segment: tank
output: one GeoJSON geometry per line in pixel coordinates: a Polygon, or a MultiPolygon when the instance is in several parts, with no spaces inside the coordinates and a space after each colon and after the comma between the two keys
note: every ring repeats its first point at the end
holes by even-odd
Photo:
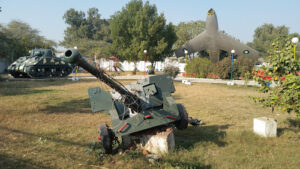
{"type": "Polygon", "coordinates": [[[13,77],[18,78],[41,78],[60,77],[64,77],[68,75],[72,72],[73,67],[68,63],[64,62],[61,58],[55,56],[55,55],[51,49],[32,49],[31,52],[30,56],[25,56],[21,57],[14,62],[8,67],[8,71],[13,77]]]}

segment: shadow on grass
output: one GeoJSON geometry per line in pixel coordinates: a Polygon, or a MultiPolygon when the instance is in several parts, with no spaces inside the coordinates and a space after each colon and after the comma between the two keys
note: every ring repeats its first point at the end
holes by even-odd
{"type": "Polygon", "coordinates": [[[186,130],[181,131],[177,130],[175,136],[176,144],[177,144],[179,148],[183,148],[188,149],[192,148],[197,143],[206,142],[213,143],[219,146],[219,147],[223,147],[227,145],[227,143],[223,140],[226,135],[226,133],[225,129],[226,129],[231,125],[213,125],[209,126],[191,126],[186,130]]]}
{"type": "Polygon", "coordinates": [[[187,162],[189,161],[184,162],[175,160],[162,160],[162,162],[163,162],[165,166],[160,168],[186,168],[190,169],[188,168],[195,169],[210,169],[212,168],[211,165],[204,165],[198,162],[187,162]]]}
{"type": "Polygon", "coordinates": [[[41,90],[35,90],[28,88],[14,88],[16,89],[4,90],[0,90],[0,96],[11,96],[26,95],[38,94],[42,94],[47,93],[54,92],[57,90],[47,90],[49,89],[41,90]]]}
{"type": "Polygon", "coordinates": [[[17,80],[19,79],[15,80],[14,80],[3,83],[0,84],[1,87],[5,87],[9,89],[10,88],[23,88],[40,87],[55,86],[59,86],[67,84],[74,83],[73,81],[65,79],[47,79],[43,80],[37,79],[23,79],[17,80]]]}
{"type": "MultiPolygon", "coordinates": [[[[277,131],[277,135],[278,137],[282,136],[285,132],[291,132],[296,134],[297,136],[297,133],[300,133],[300,128],[278,128],[277,131]]],[[[298,136],[297,137],[300,141],[300,137],[298,136]]]]}
{"type": "Polygon", "coordinates": [[[296,119],[288,118],[287,121],[289,125],[289,126],[294,127],[296,127],[300,129],[300,119],[296,119]]]}
{"type": "Polygon", "coordinates": [[[16,129],[10,128],[4,126],[0,126],[0,131],[2,130],[6,130],[10,132],[15,133],[21,134],[32,137],[36,137],[37,139],[41,138],[49,140],[55,142],[64,144],[69,145],[75,145],[85,147],[89,146],[88,145],[87,143],[81,143],[68,140],[61,139],[53,137],[47,136],[47,135],[31,133],[29,132],[16,129]]]}
{"type": "Polygon", "coordinates": [[[14,168],[31,169],[41,169],[39,168],[47,169],[51,169],[52,167],[45,166],[39,163],[33,161],[29,159],[26,159],[17,157],[3,153],[0,153],[0,168],[14,168]]]}
{"type": "Polygon", "coordinates": [[[69,83],[73,83],[71,81],[63,80],[57,80],[59,81],[51,80],[47,80],[43,81],[18,81],[6,82],[0,83],[0,96],[10,96],[25,95],[36,94],[40,94],[48,92],[54,92],[57,90],[37,90],[36,88],[51,86],[59,86],[64,85],[69,83]]]}
{"type": "MultiPolygon", "coordinates": [[[[49,105],[42,109],[40,110],[46,113],[92,113],[90,106],[89,99],[90,98],[86,98],[84,99],[76,99],[59,103],[56,105],[49,105]]],[[[46,102],[45,104],[47,104],[46,102]]]]}
{"type": "Polygon", "coordinates": [[[300,137],[299,138],[298,133],[300,133],[300,119],[295,119],[290,118],[286,119],[285,123],[288,124],[288,127],[280,128],[277,129],[277,135],[278,137],[282,136],[285,132],[290,132],[295,134],[295,135],[298,139],[299,141],[300,137]]]}

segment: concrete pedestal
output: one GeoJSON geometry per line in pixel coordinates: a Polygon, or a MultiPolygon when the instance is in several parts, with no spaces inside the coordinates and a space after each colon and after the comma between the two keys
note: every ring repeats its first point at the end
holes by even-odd
{"type": "Polygon", "coordinates": [[[277,123],[275,119],[266,117],[261,117],[257,118],[254,118],[253,121],[253,129],[255,133],[261,136],[266,137],[276,137],[277,135],[277,123]]]}
{"type": "Polygon", "coordinates": [[[126,136],[122,136],[122,142],[123,148],[127,149],[131,147],[135,147],[137,146],[141,148],[142,149],[154,154],[161,154],[168,153],[169,151],[175,147],[175,140],[172,126],[168,128],[164,127],[162,128],[156,128],[142,132],[136,133],[133,135],[126,136]]]}
{"type": "Polygon", "coordinates": [[[164,131],[157,131],[156,133],[143,135],[140,140],[142,148],[152,153],[156,154],[167,153],[172,149],[175,147],[175,140],[173,130],[173,128],[168,128],[164,131]]]}

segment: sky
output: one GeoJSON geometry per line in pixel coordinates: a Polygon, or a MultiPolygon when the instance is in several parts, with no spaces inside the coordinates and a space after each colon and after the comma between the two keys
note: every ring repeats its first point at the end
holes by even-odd
{"type": "MultiPolygon", "coordinates": [[[[276,26],[284,25],[290,28],[290,33],[296,32],[300,33],[300,0],[149,0],[150,4],[155,4],[159,13],[163,13],[168,21],[176,25],[180,22],[185,22],[199,20],[205,21],[207,11],[212,7],[216,12],[219,25],[219,30],[223,30],[230,35],[240,40],[245,43],[253,41],[254,30],[258,27],[266,23],[270,23],[276,26]]],[[[6,25],[13,20],[19,20],[27,23],[33,28],[39,30],[41,35],[57,42],[62,41],[64,37],[64,31],[67,26],[62,18],[64,14],[68,9],[73,8],[76,10],[85,12],[90,8],[94,7],[98,8],[102,18],[108,19],[112,15],[121,10],[130,0],[0,0],[0,6],[2,11],[0,13],[0,24],[6,25]]]]}

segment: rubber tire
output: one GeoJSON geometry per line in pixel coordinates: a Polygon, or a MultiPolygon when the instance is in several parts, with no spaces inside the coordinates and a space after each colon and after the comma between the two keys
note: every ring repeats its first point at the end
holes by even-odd
{"type": "Polygon", "coordinates": [[[186,111],[185,107],[181,104],[177,104],[178,112],[179,110],[180,120],[175,123],[176,128],[180,130],[186,129],[188,126],[188,113],[186,111]]]}
{"type": "Polygon", "coordinates": [[[121,143],[122,146],[123,151],[124,150],[128,149],[131,145],[131,139],[129,135],[123,135],[125,136],[121,136],[122,141],[122,145],[121,143]]]}
{"type": "Polygon", "coordinates": [[[19,78],[19,74],[15,73],[9,73],[15,78],[19,78]]]}
{"type": "Polygon", "coordinates": [[[99,126],[99,130],[102,143],[104,149],[106,154],[111,154],[112,152],[112,148],[113,134],[111,128],[110,130],[106,124],[100,124],[99,126]]]}

